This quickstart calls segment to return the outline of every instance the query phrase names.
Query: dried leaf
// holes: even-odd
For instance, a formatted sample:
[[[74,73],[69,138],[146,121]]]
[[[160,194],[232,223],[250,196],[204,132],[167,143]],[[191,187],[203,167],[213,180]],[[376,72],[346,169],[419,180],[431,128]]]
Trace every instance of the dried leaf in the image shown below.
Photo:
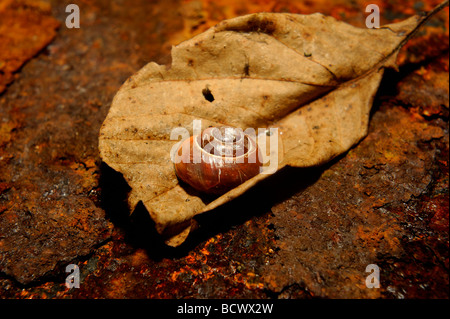
[[[184,185],[179,185],[170,156],[170,150],[177,141],[170,139],[171,131],[177,127],[187,128],[192,135],[192,120],[202,120],[202,128],[224,125],[245,128],[275,127],[279,129],[280,141],[278,169],[285,166],[304,167],[319,165],[346,151],[366,135],[371,106],[385,67],[394,67],[398,50],[413,32],[427,18],[414,16],[402,22],[385,26],[379,29],[360,29],[321,14],[304,15],[268,13],[258,13],[226,20],[203,33],[174,47],[172,51],[172,65],[167,67],[151,62],[126,81],[115,97],[108,115],[101,129],[99,146],[102,159],[114,169],[122,173],[132,189],[128,199],[132,210],[141,200],[155,222],[158,232],[166,236],[168,244],[174,246],[181,244],[189,233],[194,216],[219,206],[240,195],[270,175],[260,174],[216,199],[209,200]],[[211,95],[205,96],[206,89]]]

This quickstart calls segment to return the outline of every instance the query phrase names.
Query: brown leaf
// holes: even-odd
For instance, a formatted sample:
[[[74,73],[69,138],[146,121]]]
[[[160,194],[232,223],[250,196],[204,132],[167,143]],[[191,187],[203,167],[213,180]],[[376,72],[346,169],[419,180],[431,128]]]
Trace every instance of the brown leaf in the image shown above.
[[[192,135],[193,120],[202,120],[202,127],[226,125],[243,128],[279,128],[278,170],[284,166],[305,167],[319,165],[346,151],[366,135],[371,106],[385,67],[395,67],[395,60],[398,50],[408,37],[425,19],[414,16],[402,22],[375,29],[360,29],[321,14],[304,15],[268,13],[256,13],[224,21],[203,33],[174,47],[172,51],[172,63],[169,68],[151,62],[126,81],[115,97],[108,115],[101,129],[99,145],[101,157],[112,168],[122,173],[132,189],[128,199],[132,210],[141,200],[155,222],[158,232],[166,236],[168,244],[174,246],[181,244],[189,233],[194,216],[217,207],[235,198],[270,175],[260,174],[212,201],[178,183],[169,153],[176,142],[170,139],[172,128],[186,127]],[[209,90],[210,96],[205,96],[205,90]]]

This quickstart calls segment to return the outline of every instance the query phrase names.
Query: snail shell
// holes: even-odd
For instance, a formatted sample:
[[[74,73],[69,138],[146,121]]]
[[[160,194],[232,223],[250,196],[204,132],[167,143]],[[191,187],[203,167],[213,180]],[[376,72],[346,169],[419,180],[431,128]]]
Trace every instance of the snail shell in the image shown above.
[[[176,153],[177,159],[175,163],[175,170],[178,177],[196,189],[205,193],[222,194],[230,190],[258,174],[262,165],[262,159],[260,151],[254,138],[244,132],[240,129],[229,127],[211,127],[206,129],[199,135],[193,136],[183,142],[180,146]]]

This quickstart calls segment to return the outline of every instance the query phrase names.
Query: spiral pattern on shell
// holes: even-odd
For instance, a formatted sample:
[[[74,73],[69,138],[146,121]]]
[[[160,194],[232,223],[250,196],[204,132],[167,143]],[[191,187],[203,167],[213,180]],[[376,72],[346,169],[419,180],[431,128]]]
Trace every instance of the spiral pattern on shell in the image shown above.
[[[231,127],[211,127],[204,130],[201,134],[194,136],[184,141],[180,146],[176,154],[175,169],[177,176],[183,181],[200,191],[207,193],[222,194],[237,186],[258,174],[262,164],[261,155],[254,137],[247,134],[242,130]]]

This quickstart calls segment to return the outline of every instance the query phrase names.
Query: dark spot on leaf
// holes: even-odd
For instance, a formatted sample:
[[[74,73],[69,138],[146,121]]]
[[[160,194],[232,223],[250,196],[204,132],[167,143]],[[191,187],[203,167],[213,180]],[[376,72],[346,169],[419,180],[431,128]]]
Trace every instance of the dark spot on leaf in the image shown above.
[[[246,63],[244,67],[244,72],[245,76],[249,76],[250,74],[250,67],[248,63]]]
[[[275,31],[276,27],[274,21],[271,20],[266,18],[261,18],[257,16],[253,16],[247,23],[248,31],[253,32],[262,32],[270,35],[271,34]]]
[[[212,102],[215,100],[214,95],[213,97],[212,93],[208,87],[205,87],[202,91],[202,93],[204,97],[207,101]]]
[[[188,66],[192,66],[191,67],[194,65],[194,61],[191,59],[189,59],[188,62]]]

